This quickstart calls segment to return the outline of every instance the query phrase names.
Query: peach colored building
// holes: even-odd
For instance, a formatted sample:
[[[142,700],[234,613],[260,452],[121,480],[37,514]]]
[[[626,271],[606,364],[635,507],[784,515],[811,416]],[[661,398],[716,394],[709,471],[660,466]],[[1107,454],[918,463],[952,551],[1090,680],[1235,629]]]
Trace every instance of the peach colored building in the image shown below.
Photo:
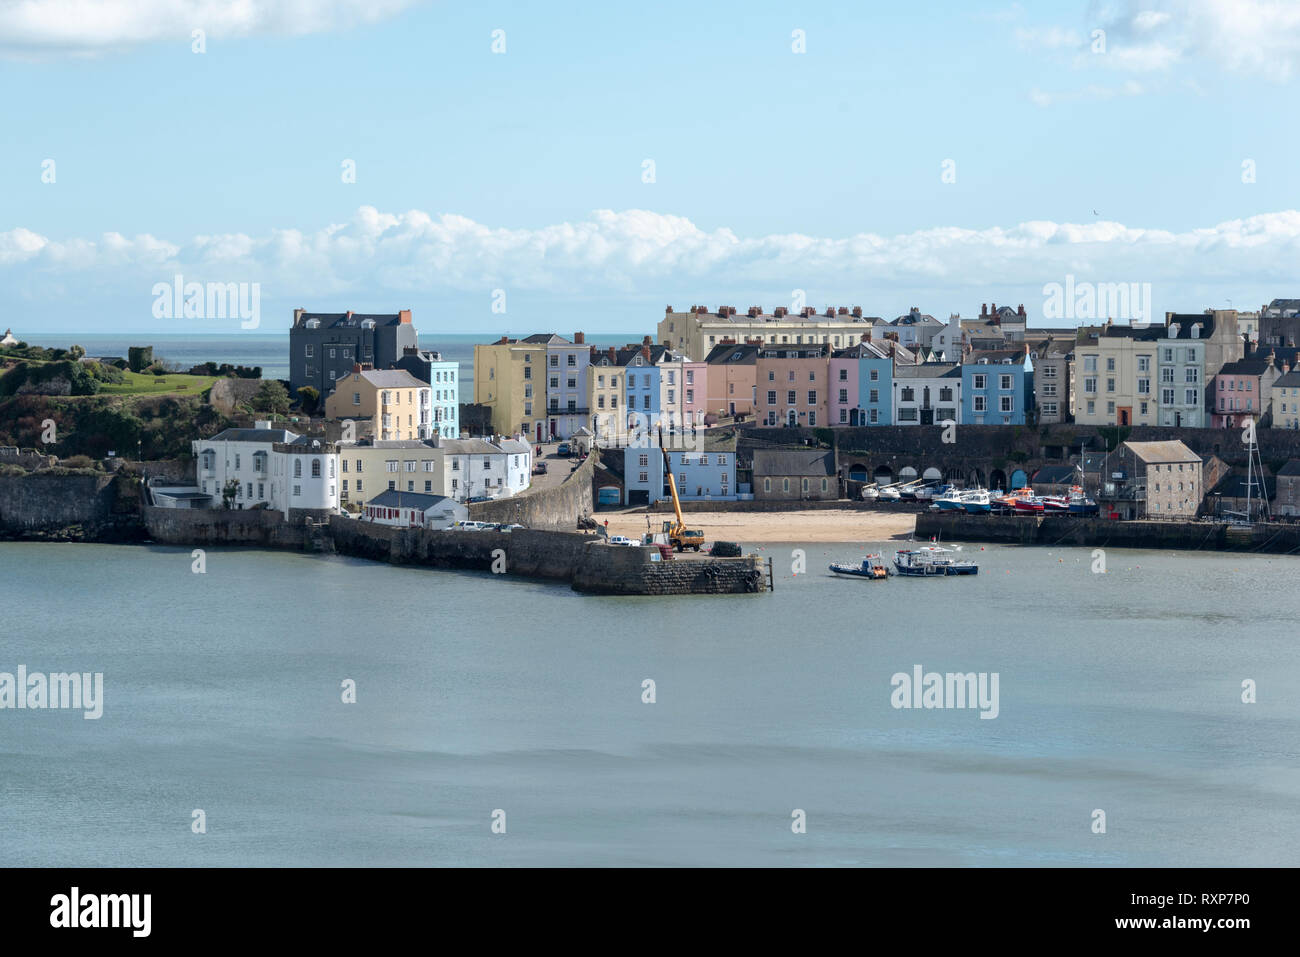
[[[705,361],[686,361],[682,368],[682,394],[681,409],[684,423],[702,422],[709,406],[708,386],[707,388],[709,367]]]
[[[708,370],[706,386],[707,412],[724,415],[747,414],[754,411],[755,391],[755,372],[759,345],[725,342],[717,345],[710,351],[705,360]]]
[[[809,346],[779,346],[760,349],[755,365],[755,374],[757,397],[756,411],[759,424],[767,426],[798,426],[817,427],[831,424],[828,411],[830,344]]]

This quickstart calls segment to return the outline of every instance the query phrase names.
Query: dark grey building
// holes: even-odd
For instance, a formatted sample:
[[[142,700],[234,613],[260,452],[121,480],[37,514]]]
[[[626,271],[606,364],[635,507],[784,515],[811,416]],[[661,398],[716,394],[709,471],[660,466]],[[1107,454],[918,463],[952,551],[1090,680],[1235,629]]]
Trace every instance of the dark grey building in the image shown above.
[[[323,400],[333,389],[333,382],[351,373],[354,363],[371,364],[376,369],[387,369],[404,356],[406,348],[418,348],[418,337],[409,309],[396,314],[310,313],[300,308],[295,310],[290,335],[290,392],[307,385],[317,388]]]

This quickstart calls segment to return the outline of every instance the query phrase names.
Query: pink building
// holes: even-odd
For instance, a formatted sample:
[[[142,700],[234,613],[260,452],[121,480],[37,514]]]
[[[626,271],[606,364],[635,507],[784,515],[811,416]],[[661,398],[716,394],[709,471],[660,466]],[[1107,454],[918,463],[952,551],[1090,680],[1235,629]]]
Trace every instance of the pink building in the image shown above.
[[[1243,425],[1249,419],[1257,420],[1267,409],[1270,401],[1272,384],[1282,372],[1274,364],[1270,356],[1246,358],[1225,364],[1213,379],[1210,409],[1211,415],[1210,426],[1214,428],[1233,428]]]
[[[688,361],[683,364],[683,396],[682,409],[684,421],[692,424],[701,422],[708,409],[708,364],[703,361]]]
[[[758,423],[764,426],[805,426],[814,427],[830,425],[828,395],[831,385],[829,377],[830,359],[830,344],[813,346],[777,346],[760,349],[755,366],[757,400],[755,410]]]
[[[859,371],[862,365],[859,360],[860,346],[834,353],[829,362],[828,425],[850,424],[850,412],[856,412],[859,404]],[[853,418],[856,425],[856,413]]]

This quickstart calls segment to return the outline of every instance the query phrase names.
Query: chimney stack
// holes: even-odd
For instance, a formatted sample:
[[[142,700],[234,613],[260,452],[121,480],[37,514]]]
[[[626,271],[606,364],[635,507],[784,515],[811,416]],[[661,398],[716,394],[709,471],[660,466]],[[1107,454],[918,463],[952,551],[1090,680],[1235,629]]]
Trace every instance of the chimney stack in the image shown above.
[[[585,336],[583,332],[575,332],[573,342],[577,345],[581,345],[585,344]]]
[[[647,362],[651,362],[651,351],[649,345],[643,345],[641,351],[643,357]]]

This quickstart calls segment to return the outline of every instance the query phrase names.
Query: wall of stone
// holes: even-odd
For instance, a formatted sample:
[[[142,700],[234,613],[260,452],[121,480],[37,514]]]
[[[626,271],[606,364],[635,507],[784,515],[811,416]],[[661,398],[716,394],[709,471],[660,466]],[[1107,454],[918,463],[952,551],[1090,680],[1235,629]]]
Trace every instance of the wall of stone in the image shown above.
[[[166,544],[207,546],[228,545],[247,545],[283,548],[307,548],[311,534],[306,526],[284,522],[280,513],[269,510],[180,509],[145,506],[141,509],[144,526],[153,541]]]
[[[476,521],[523,524],[529,528],[575,529],[579,518],[590,516],[594,510],[593,478],[596,460],[595,456],[588,456],[585,461],[558,486],[542,490],[531,490],[519,495],[494,501],[468,504],[469,517]]]
[[[1058,545],[1090,547],[1241,551],[1284,553],[1300,550],[1300,524],[1260,524],[1246,528],[1206,522],[1120,521],[1062,516],[1042,517],[1020,516],[981,516],[950,513],[923,513],[917,518],[916,536],[919,541],[937,537],[942,541],[996,542],[1029,545]]]
[[[0,537],[11,539],[51,539],[81,541],[128,541],[140,539],[144,533],[140,520],[138,482],[128,477],[101,473],[82,475],[63,475],[37,472],[19,477],[0,477]]]

